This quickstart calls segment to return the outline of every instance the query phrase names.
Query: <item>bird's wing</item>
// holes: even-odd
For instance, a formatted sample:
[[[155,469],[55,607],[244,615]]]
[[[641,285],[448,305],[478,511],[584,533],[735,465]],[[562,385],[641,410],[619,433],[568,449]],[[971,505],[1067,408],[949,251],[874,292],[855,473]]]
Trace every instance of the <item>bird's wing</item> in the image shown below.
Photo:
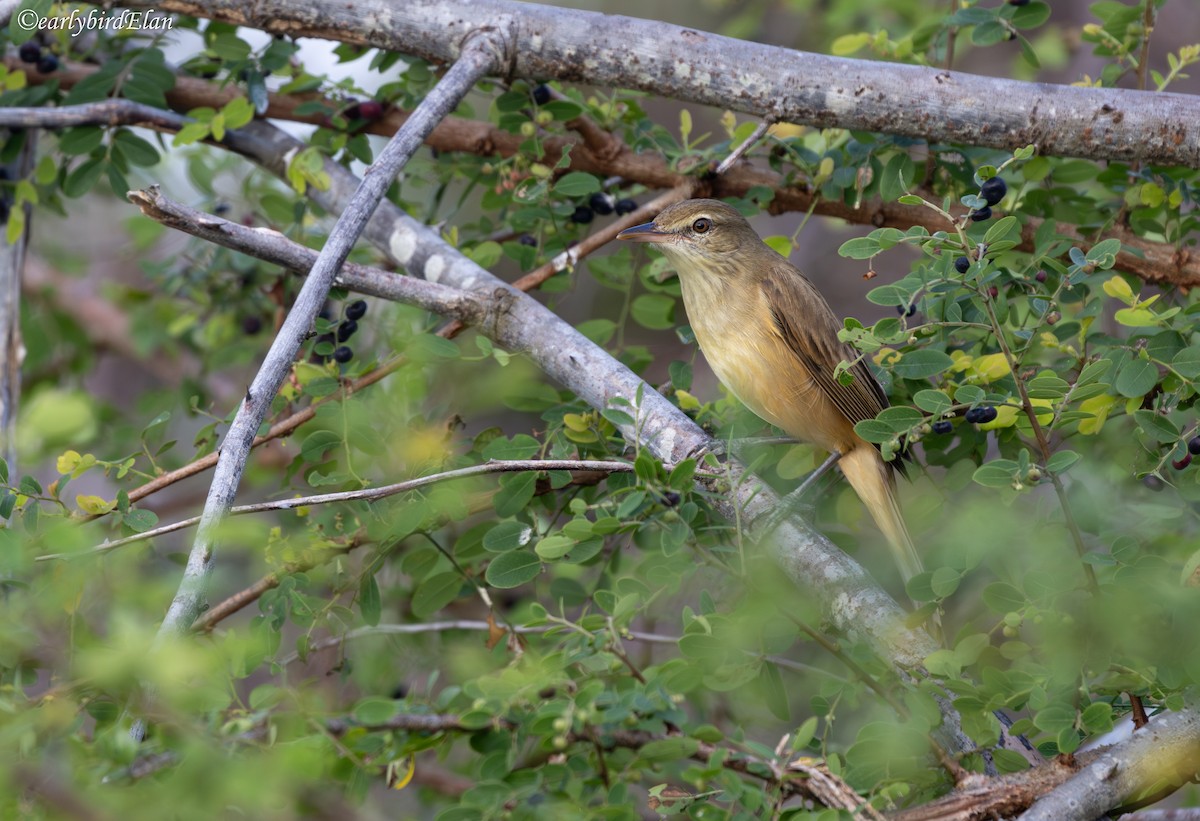
[[[784,263],[774,267],[762,280],[762,286],[778,333],[789,348],[808,370],[818,387],[852,424],[875,417],[888,403],[885,393],[865,362],[858,358],[858,351],[838,340],[839,323],[825,300],[811,283],[798,271]],[[835,376],[837,365],[843,360],[856,362],[849,371],[855,379],[848,385],[841,384]]]

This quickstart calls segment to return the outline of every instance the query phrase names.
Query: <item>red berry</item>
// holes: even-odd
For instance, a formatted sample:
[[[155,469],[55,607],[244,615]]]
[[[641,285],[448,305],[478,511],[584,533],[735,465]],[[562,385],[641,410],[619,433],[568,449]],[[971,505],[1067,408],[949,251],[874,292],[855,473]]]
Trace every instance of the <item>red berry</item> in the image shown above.
[[[1176,460],[1172,460],[1172,467],[1177,470],[1182,470],[1188,467],[1192,461],[1192,457],[1191,453],[1185,453],[1182,457]]]

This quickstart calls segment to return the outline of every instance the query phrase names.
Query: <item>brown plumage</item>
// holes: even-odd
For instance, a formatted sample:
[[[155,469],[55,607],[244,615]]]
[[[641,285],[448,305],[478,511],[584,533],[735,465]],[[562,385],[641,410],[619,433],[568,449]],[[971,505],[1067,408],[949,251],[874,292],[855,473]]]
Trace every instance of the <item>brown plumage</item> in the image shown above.
[[[841,325],[822,295],[802,273],[762,241],[746,220],[731,207],[717,200],[696,198],[666,208],[653,222],[625,230],[618,239],[656,243],[678,270],[687,315],[701,349],[717,377],[755,414],[797,438],[842,455],[838,464],[891,545],[905,581],[923,570],[897,503],[892,465],[884,462],[878,450],[855,433],[854,423],[875,417],[889,402],[866,363],[858,361],[850,370],[855,379],[844,386],[833,375],[840,360],[855,361],[859,353],[837,339]]]

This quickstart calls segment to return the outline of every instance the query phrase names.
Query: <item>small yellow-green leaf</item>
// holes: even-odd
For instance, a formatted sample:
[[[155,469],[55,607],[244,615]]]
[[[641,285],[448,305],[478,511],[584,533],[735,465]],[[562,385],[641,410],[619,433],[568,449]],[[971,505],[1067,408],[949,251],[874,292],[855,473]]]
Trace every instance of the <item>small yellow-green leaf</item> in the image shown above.
[[[1135,298],[1128,282],[1123,278],[1119,276],[1113,276],[1104,283],[1103,288],[1104,292],[1111,297],[1118,299],[1130,306],[1135,305]]]
[[[793,248],[793,244],[790,237],[782,235],[776,235],[764,238],[764,242],[783,257],[787,258],[790,254]]]

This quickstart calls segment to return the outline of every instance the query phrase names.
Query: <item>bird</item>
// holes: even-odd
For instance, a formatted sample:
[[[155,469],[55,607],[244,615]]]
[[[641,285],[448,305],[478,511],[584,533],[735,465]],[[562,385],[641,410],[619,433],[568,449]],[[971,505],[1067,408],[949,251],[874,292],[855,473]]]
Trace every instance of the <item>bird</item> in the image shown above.
[[[841,323],[815,285],[784,257],[765,243],[738,210],[716,199],[690,199],[665,208],[653,221],[625,229],[616,236],[621,240],[655,244],[678,272],[686,314],[698,344],[715,375],[752,412],[789,435],[840,456],[838,466],[886,538],[905,582],[923,571],[922,562],[910,536],[897,499],[895,473],[904,471],[899,461],[885,462],[878,448],[855,433],[855,423],[873,418],[889,404],[885,392],[857,351],[837,338]],[[848,369],[854,380],[844,385],[835,373],[842,360],[855,363]]]

